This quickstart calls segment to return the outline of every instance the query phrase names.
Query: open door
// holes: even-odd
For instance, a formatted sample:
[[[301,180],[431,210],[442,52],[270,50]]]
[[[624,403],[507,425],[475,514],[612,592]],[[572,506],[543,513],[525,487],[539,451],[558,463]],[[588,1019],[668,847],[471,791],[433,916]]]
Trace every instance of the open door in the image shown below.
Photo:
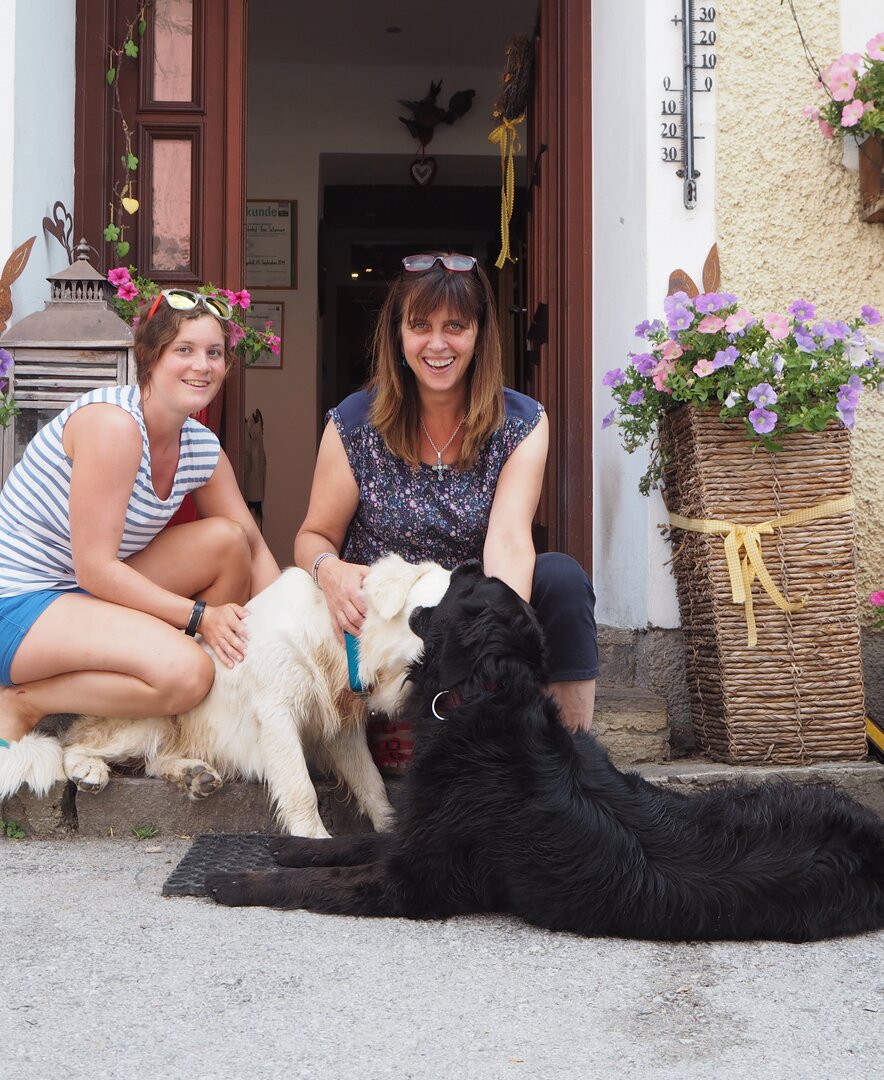
[[[592,556],[592,326],[591,322],[592,246],[590,5],[585,0],[541,0],[535,58],[534,95],[529,118],[529,198],[528,363],[531,391],[547,405],[550,414],[551,438],[547,478],[537,520],[546,531],[549,549],[569,553],[591,572]]]
[[[191,285],[209,282],[238,291],[244,284],[245,127],[247,0],[154,0],[147,9],[145,34],[139,34],[140,0],[77,0],[77,41],[74,229],[100,252],[99,263],[105,272],[116,265],[134,264],[143,275],[165,285]],[[227,381],[219,434],[239,479],[242,475],[243,437],[243,370],[236,369]],[[137,213],[124,219],[130,250],[121,257],[103,233],[123,192],[141,203]],[[122,63],[115,85],[107,84],[112,49],[122,49],[130,31],[139,55]],[[137,169],[127,174],[122,161],[129,147],[138,159]]]

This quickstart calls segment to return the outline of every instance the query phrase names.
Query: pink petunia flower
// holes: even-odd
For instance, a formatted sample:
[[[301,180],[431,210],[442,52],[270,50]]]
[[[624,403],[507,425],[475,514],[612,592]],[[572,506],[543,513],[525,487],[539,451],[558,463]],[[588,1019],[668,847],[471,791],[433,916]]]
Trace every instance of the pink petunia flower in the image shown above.
[[[664,344],[662,348],[662,356],[665,361],[673,361],[682,356],[684,350],[678,342],[668,339]]]
[[[245,310],[248,310],[251,305],[251,298],[250,294],[246,289],[242,289],[232,297],[232,301]]]
[[[884,591],[878,591],[871,594],[869,597],[869,602],[876,606],[884,606]]]
[[[812,106],[805,106],[802,110],[803,115],[808,119],[815,121],[819,119],[820,112],[819,108]]]
[[[790,325],[788,319],[783,315],[775,313],[768,313],[763,318],[763,324],[773,339],[779,341],[784,340],[788,335],[790,331]]]
[[[707,358],[701,358],[693,367],[693,371],[701,378],[709,375],[715,371],[716,369],[712,361]]]
[[[666,387],[665,383],[667,378],[675,369],[674,364],[665,359],[659,362],[652,373],[652,380],[656,389],[659,391],[672,394],[672,390]]]
[[[742,308],[728,317],[725,322],[725,327],[728,333],[736,333],[746,329],[749,324],[753,321],[751,313],[746,308]]]
[[[821,118],[818,122],[820,130],[824,137],[829,140],[834,139],[834,128],[826,121]]]
[[[128,268],[122,267],[111,269],[107,275],[107,279],[110,284],[118,288],[131,280]]]
[[[846,102],[853,98],[856,88],[856,81],[851,68],[836,62],[828,70],[825,75],[825,81],[834,100]]]
[[[698,332],[706,334],[711,333],[715,333],[722,329],[725,325],[725,321],[716,315],[706,315],[696,328]]]
[[[117,298],[128,301],[132,300],[139,295],[139,291],[132,280],[127,280],[120,285],[115,294]]]
[[[872,61],[884,61],[884,30],[870,39],[866,45],[866,51]]]
[[[269,346],[270,352],[275,355],[279,355],[280,351],[281,343],[281,338],[274,335],[270,341]]]
[[[847,68],[851,73],[856,75],[860,74],[863,64],[863,57],[861,53],[843,53],[835,63],[840,67]]]
[[[854,99],[844,106],[841,115],[841,124],[845,127],[851,127],[856,125],[862,117],[864,113],[864,105],[862,101],[858,99]]]
[[[231,348],[235,348],[245,336],[246,332],[244,328],[234,321],[230,321],[228,324],[229,343]]]

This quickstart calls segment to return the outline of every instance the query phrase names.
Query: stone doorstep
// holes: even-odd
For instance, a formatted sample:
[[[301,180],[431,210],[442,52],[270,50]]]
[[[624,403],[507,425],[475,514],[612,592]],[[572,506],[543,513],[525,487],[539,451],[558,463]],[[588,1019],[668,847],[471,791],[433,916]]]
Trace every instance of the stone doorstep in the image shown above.
[[[45,799],[36,799],[27,790],[0,805],[0,818],[20,824],[29,838],[100,837],[133,838],[132,829],[153,825],[160,835],[191,836],[201,833],[275,831],[264,787],[255,783],[231,782],[206,800],[194,802],[165,782],[149,778],[113,777],[105,790],[98,795],[76,792],[70,784],[58,783]],[[884,764],[875,762],[825,763],[803,767],[752,767],[730,766],[699,758],[668,763],[639,765],[634,770],[651,782],[679,790],[701,790],[711,784],[737,779],[759,782],[781,776],[798,783],[832,783],[884,817]],[[370,827],[339,789],[326,781],[317,783],[322,818],[332,835],[364,831]],[[396,803],[400,781],[394,778],[386,782],[392,803]]]
[[[666,762],[670,755],[669,726],[666,701],[660,696],[636,687],[615,687],[600,685],[597,690],[593,724],[593,732],[607,748],[615,764],[624,768],[646,762]]]

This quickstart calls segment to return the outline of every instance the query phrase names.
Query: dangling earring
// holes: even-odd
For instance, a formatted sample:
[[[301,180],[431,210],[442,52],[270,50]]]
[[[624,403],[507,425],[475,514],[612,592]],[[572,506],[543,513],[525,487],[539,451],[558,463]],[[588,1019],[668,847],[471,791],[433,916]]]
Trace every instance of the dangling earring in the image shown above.
[[[404,354],[400,354],[400,361],[401,365],[403,368],[407,368],[408,364]]]

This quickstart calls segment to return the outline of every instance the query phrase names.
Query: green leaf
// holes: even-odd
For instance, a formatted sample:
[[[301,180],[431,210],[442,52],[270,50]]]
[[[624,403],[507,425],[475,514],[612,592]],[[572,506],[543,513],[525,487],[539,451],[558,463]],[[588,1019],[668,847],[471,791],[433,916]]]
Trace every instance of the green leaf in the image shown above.
[[[147,28],[147,24],[146,20],[142,18],[139,22],[138,27],[138,31],[140,36],[144,36]]]
[[[119,240],[120,231],[119,227],[111,223],[103,230],[104,239],[109,242],[113,242]]]
[[[139,53],[139,48],[131,38],[124,43],[124,51],[126,55],[132,58],[136,58]]]
[[[134,154],[129,152],[124,160],[125,165],[129,171],[133,171],[137,170],[139,162],[139,158]]]
[[[108,69],[106,75],[106,79],[108,86],[112,85],[115,79],[116,75],[116,69],[112,67]]]
[[[121,241],[116,244],[116,250],[119,257],[122,258],[126,256],[130,250],[130,244],[126,241]]]

